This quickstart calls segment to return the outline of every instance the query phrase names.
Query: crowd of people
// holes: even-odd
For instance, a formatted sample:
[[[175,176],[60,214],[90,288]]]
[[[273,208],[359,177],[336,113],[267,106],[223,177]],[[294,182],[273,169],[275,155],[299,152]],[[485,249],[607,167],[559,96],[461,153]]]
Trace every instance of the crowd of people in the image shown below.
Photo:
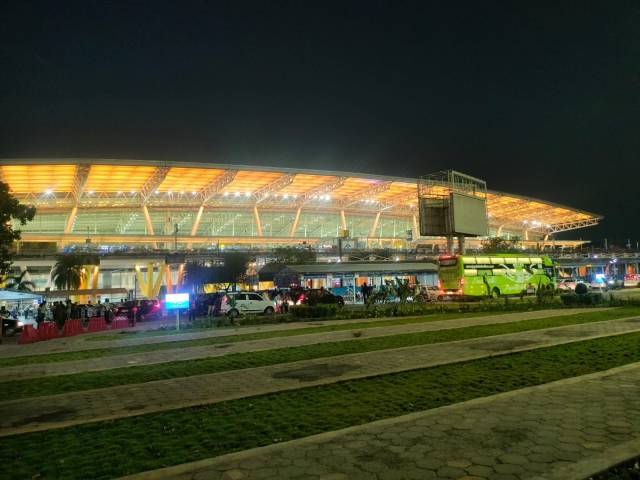
[[[70,319],[81,319],[85,322],[94,317],[104,317],[109,324],[115,315],[117,305],[107,299],[103,302],[99,301],[95,304],[89,301],[87,304],[80,304],[69,301],[71,300],[50,302],[44,301],[38,305],[28,304],[21,305],[17,304],[8,310],[5,306],[0,307],[0,315],[2,318],[34,320],[38,326],[43,322],[48,321],[54,321],[60,329],[63,327],[65,322]]]

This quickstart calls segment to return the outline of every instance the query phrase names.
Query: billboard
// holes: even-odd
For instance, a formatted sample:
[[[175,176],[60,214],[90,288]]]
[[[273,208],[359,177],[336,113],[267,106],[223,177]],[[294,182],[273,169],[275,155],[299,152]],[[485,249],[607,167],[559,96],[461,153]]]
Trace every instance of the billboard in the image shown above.
[[[421,236],[445,236],[450,234],[449,208],[447,203],[439,200],[434,200],[426,198],[419,198],[419,228]]]
[[[165,306],[167,310],[184,309],[189,308],[189,293],[178,293],[174,294],[166,294],[165,301]]]
[[[470,195],[452,192],[450,196],[451,220],[451,232],[456,235],[477,236],[487,236],[488,226],[486,204],[486,199]]]

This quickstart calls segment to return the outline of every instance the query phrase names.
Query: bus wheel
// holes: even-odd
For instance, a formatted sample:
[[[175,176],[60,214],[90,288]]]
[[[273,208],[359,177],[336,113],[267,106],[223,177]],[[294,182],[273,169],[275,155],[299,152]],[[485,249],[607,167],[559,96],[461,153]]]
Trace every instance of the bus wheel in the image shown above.
[[[491,298],[496,299],[500,297],[500,290],[496,287],[494,287],[491,293]]]

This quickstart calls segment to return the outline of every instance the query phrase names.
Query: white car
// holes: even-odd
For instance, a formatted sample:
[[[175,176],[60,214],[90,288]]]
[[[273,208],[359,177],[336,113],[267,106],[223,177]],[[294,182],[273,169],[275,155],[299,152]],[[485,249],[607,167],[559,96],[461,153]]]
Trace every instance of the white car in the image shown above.
[[[569,277],[564,277],[562,278],[558,278],[557,283],[557,287],[559,290],[570,291],[575,291],[576,286],[578,282],[575,278]]]
[[[254,292],[235,292],[224,295],[221,306],[221,312],[229,317],[234,318],[240,315],[249,314],[260,314],[271,315],[275,313],[276,306],[276,302],[268,299],[267,297]]]
[[[629,288],[631,288],[640,287],[640,274],[629,274],[624,276],[624,287]]]

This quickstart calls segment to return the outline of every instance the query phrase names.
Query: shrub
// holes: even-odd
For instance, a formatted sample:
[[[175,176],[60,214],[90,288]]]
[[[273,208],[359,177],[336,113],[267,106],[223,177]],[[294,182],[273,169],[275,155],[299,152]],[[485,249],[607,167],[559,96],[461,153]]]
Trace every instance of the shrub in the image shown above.
[[[575,288],[575,294],[579,295],[583,295],[587,293],[588,293],[588,288],[586,284],[582,283],[578,283]]]
[[[567,306],[571,306],[579,304],[578,303],[578,297],[579,296],[574,293],[564,293],[560,295],[560,298],[563,304]]]
[[[335,318],[338,311],[338,306],[335,304],[317,304],[315,305],[299,305],[290,307],[290,311],[291,317],[295,319],[318,318]]]
[[[570,306],[583,305],[598,305],[604,303],[604,298],[602,294],[594,292],[590,292],[586,294],[581,294],[569,293],[561,295],[561,299],[564,305]]]

